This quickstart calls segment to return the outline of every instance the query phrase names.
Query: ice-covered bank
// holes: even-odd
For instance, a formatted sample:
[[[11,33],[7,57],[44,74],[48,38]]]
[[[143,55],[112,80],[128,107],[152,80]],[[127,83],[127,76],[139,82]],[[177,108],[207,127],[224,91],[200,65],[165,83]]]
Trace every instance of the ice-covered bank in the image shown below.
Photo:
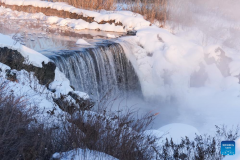
[[[62,95],[66,95],[69,102],[75,102],[75,99],[68,94],[71,93],[85,100],[89,99],[89,96],[85,93],[77,91],[74,91],[72,87],[70,86],[70,82],[65,76],[54,64],[50,59],[41,54],[14,41],[11,37],[0,34],[0,49],[1,55],[0,70],[1,75],[0,79],[2,84],[7,84],[7,89],[6,93],[13,94],[17,97],[22,97],[30,102],[29,103],[28,106],[37,106],[38,113],[37,116],[38,122],[43,123],[47,125],[54,125],[59,122],[59,116],[65,114],[56,104],[53,99],[59,99]],[[7,66],[8,63],[11,67]],[[50,62],[52,64],[49,66]]]
[[[2,7],[0,9],[0,14],[4,14],[8,17],[12,19],[27,19],[33,16],[37,19],[42,20],[46,20],[50,24],[56,24],[60,26],[67,26],[73,28],[77,30],[88,29],[100,30],[104,31],[125,32],[129,30],[133,30],[141,28],[145,26],[149,26],[151,22],[145,21],[141,15],[126,11],[114,11],[116,12],[106,11],[100,12],[92,11],[76,8],[72,6],[62,2],[49,2],[37,0],[27,0],[29,1],[21,0],[1,0],[0,2]],[[27,12],[32,10],[27,8],[32,7],[34,11],[32,15]],[[64,12],[66,16],[61,17],[63,14],[56,14],[59,12]],[[13,10],[9,9],[5,9],[4,7],[12,8]],[[14,10],[15,9],[21,11],[19,12]],[[24,10],[26,12],[20,12]],[[53,16],[55,14],[58,16]],[[14,13],[14,16],[11,15]],[[52,12],[49,11],[52,10]]]
[[[198,128],[201,133],[209,132],[214,133],[215,129],[214,125],[226,124],[230,126],[237,125],[240,121],[238,114],[240,110],[239,104],[240,104],[239,92],[240,88],[239,83],[239,55],[232,50],[223,46],[216,45],[202,46],[194,41],[174,35],[163,29],[152,26],[140,29],[135,37],[124,37],[119,40],[133,65],[139,77],[143,93],[147,101],[162,101],[177,102],[167,107],[176,106],[177,113],[169,122],[185,123]],[[155,103],[157,107],[149,109],[161,113],[157,116],[165,115],[164,109]],[[160,126],[155,125],[159,128]]]

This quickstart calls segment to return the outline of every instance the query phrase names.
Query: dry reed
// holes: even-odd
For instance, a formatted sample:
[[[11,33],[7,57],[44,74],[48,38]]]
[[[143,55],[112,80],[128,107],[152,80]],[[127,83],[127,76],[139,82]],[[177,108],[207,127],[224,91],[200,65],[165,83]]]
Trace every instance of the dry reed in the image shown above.
[[[67,2],[67,3],[76,7],[81,8],[92,10],[103,10],[101,9],[108,10],[115,10],[115,0],[53,0],[52,1],[56,2],[60,2],[59,1],[63,2]],[[50,0],[47,1],[51,1],[52,0]]]
[[[114,10],[118,9],[123,10],[127,10],[143,15],[144,18],[152,23],[158,22],[160,27],[164,27],[167,19],[167,10],[168,0],[118,0],[52,0],[55,2],[59,1],[63,2],[67,2],[67,3],[76,7],[81,8],[92,10]]]
[[[154,22],[158,21],[161,27],[164,27],[167,19],[167,0],[142,0],[128,1],[125,0],[120,2],[121,5],[122,3],[122,9],[127,10],[143,15],[144,18],[152,23],[156,23]]]

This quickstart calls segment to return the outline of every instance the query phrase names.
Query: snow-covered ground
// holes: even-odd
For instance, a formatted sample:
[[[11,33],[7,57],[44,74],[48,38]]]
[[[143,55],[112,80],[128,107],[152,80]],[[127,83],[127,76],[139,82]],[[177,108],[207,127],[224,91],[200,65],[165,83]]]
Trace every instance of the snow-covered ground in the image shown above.
[[[147,135],[153,135],[160,138],[161,136],[161,139],[159,139],[159,145],[162,145],[163,141],[165,141],[167,137],[169,141],[172,137],[172,140],[176,143],[180,143],[183,137],[184,139],[186,136],[190,139],[188,140],[194,140],[195,136],[196,138],[196,134],[199,135],[200,135],[199,131],[195,128],[189,125],[177,123],[171,123],[173,124],[166,125],[156,130],[146,130],[145,133]]]

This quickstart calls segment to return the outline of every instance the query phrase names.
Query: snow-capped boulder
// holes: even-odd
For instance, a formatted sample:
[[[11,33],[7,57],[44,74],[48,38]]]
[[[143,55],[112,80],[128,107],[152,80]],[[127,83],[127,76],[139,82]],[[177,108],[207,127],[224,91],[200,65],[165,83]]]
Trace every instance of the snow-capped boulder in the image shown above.
[[[19,71],[23,69],[24,69],[29,72],[34,72],[39,81],[39,83],[45,85],[50,83],[54,80],[55,74],[56,65],[53,62],[49,61],[48,62],[42,61],[41,63],[41,67],[37,65],[33,65],[36,63],[32,63],[29,58],[25,58],[18,50],[15,50],[7,47],[4,47],[0,48],[0,62],[7,65],[8,66],[12,69],[15,69]]]
[[[83,39],[78,39],[76,43],[78,45],[92,45]]]

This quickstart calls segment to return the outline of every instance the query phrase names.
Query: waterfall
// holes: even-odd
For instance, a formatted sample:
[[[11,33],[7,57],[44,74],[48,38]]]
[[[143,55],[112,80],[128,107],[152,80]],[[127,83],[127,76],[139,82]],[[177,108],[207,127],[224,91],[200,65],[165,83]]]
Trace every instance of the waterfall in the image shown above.
[[[64,50],[56,51],[49,57],[54,61],[56,65],[67,77],[70,81],[71,85],[76,89],[74,90],[82,91],[87,93],[95,99],[100,99],[104,95],[111,92],[112,95],[121,94],[131,93],[133,92],[137,93],[141,93],[141,87],[137,76],[132,65],[127,58],[121,45],[117,43],[102,44],[93,48],[88,48],[80,50]]]

